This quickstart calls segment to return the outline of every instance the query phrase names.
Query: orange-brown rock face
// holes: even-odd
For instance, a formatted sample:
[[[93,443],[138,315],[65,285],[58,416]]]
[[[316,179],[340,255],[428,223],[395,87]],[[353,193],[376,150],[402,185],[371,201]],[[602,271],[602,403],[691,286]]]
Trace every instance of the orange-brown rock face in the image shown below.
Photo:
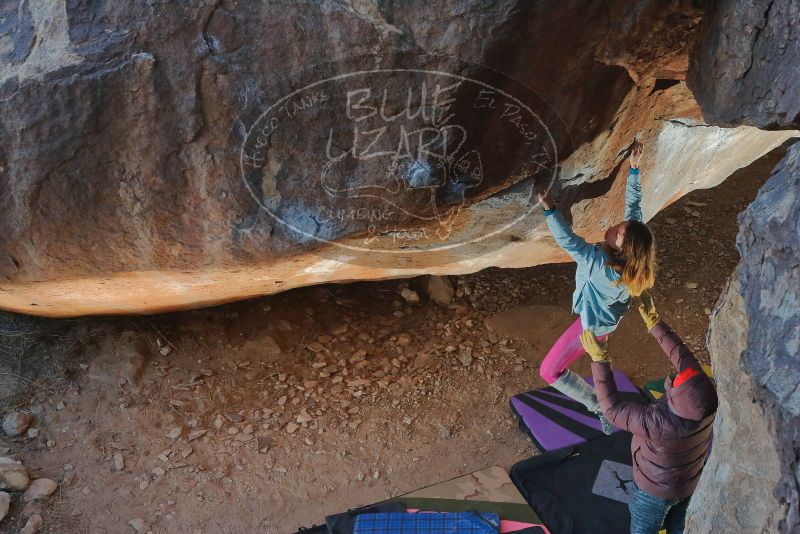
[[[91,7],[52,0],[7,3],[2,21],[7,27],[0,55],[0,308],[42,315],[151,312],[201,306],[323,282],[469,272],[492,266],[518,267],[565,260],[547,236],[533,192],[534,182],[555,187],[578,232],[593,240],[622,216],[626,149],[637,135],[648,147],[642,170],[646,218],[691,189],[713,186],[794,134],[748,128],[724,129],[704,125],[697,104],[683,82],[699,14],[689,2],[649,3],[633,12],[622,2],[573,1],[547,5],[519,2],[396,5],[380,2],[323,2],[310,7],[292,2],[240,3],[220,2],[199,9],[102,1]]]

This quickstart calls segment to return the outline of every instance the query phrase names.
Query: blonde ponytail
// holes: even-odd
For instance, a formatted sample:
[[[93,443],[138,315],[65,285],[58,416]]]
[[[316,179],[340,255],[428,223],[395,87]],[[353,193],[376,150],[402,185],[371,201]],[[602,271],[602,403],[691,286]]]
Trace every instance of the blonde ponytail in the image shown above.
[[[633,220],[628,222],[625,232],[621,249],[617,251],[605,249],[609,258],[608,265],[621,274],[618,282],[626,286],[630,295],[638,296],[653,286],[655,281],[655,240],[649,228],[641,222]]]

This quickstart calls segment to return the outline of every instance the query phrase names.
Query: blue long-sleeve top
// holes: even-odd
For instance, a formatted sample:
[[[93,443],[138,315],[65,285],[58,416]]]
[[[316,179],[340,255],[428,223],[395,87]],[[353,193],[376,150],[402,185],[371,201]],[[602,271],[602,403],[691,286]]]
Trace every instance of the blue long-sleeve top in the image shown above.
[[[623,284],[616,283],[620,278],[620,274],[606,264],[608,259],[602,246],[589,244],[582,238],[574,233],[563,217],[557,210],[545,210],[545,220],[557,244],[569,254],[577,263],[577,269],[575,277],[576,285],[573,295],[573,312],[579,315],[583,328],[593,330],[596,335],[603,335],[614,331],[623,315],[629,310],[631,299],[627,289]],[[641,201],[642,195],[638,169],[630,169],[626,183],[625,220],[642,220]]]

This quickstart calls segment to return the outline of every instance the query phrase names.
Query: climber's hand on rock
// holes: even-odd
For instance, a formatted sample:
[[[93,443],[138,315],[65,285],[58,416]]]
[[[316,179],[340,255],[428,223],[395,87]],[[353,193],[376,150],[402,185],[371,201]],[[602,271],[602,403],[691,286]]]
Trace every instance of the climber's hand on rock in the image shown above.
[[[648,292],[644,292],[639,296],[640,302],[638,307],[640,315],[641,315],[649,332],[652,328],[660,319],[655,307],[652,298]]]
[[[584,330],[581,334],[580,338],[582,345],[593,361],[598,362],[605,362],[609,360],[607,352],[608,352],[608,346],[607,341],[600,342],[595,335],[593,331],[589,330]]]
[[[643,151],[643,144],[637,140],[635,140],[632,146],[629,160],[631,168],[639,169],[639,166]]]

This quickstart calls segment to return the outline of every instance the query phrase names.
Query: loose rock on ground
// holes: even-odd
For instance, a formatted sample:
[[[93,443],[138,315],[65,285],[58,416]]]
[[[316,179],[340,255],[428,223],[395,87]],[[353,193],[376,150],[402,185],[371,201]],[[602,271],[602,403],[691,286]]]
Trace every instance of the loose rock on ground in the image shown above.
[[[32,416],[26,412],[16,411],[8,414],[3,421],[3,430],[8,437],[17,437],[25,433],[32,421]]]

